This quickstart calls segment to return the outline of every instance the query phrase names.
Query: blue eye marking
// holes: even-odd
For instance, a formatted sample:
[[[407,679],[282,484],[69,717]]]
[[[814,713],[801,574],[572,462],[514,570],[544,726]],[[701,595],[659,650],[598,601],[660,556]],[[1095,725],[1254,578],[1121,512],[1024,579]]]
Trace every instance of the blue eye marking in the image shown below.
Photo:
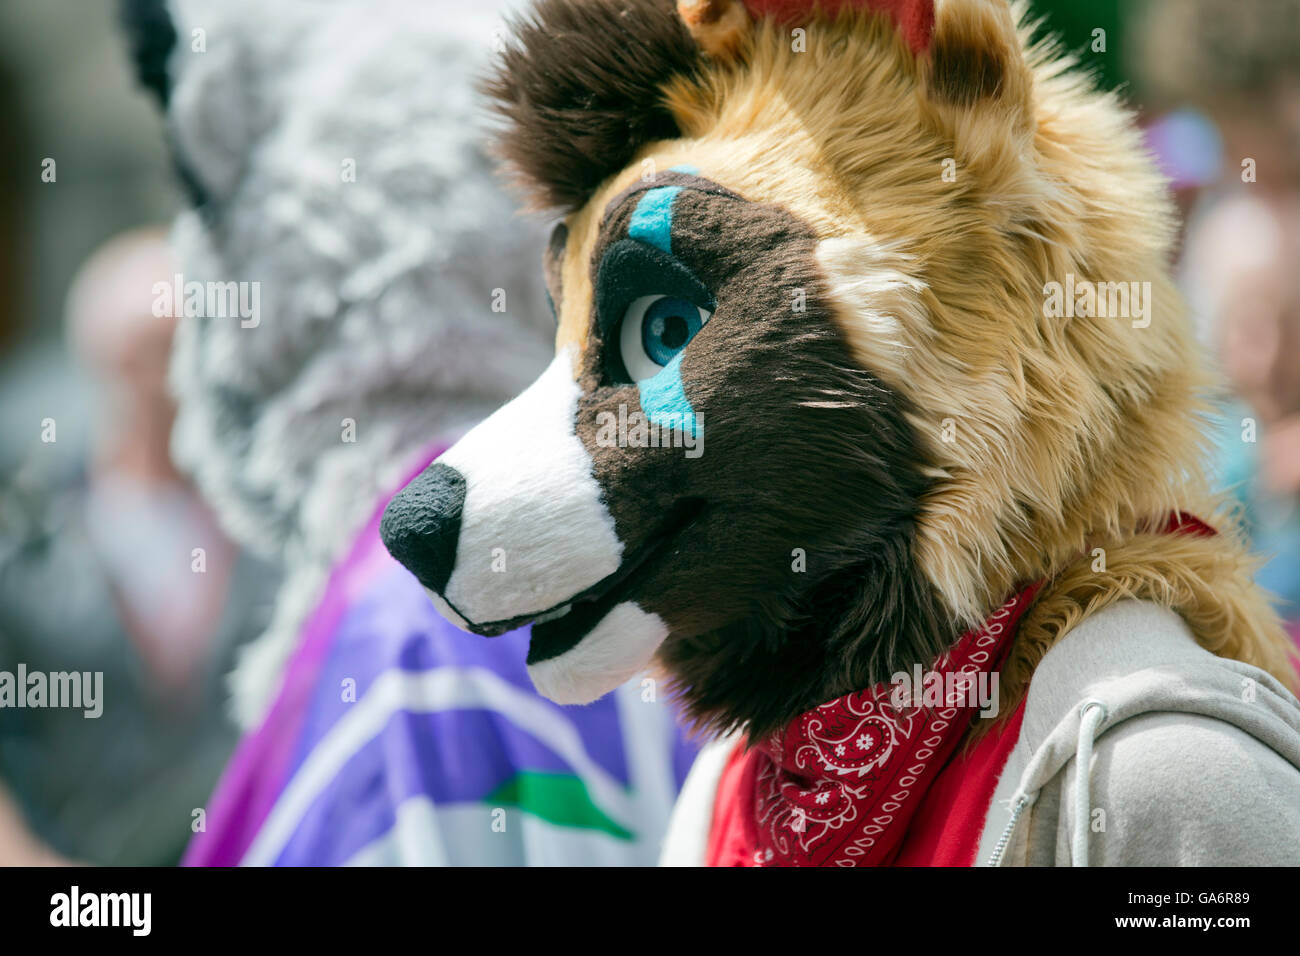
[[[712,315],[689,300],[678,296],[659,295],[639,298],[625,310],[620,337],[621,352],[627,372],[637,385],[641,408],[651,422],[661,427],[683,431],[697,438],[703,427],[685,393],[681,372],[685,347]],[[682,186],[664,186],[650,189],[639,200],[633,212],[628,230],[629,239],[638,240],[671,255],[672,206]],[[695,166],[675,166],[671,171],[696,174]]]
[[[661,427],[682,431],[698,438],[703,425],[697,421],[693,407],[685,393],[681,375],[681,366],[685,351],[679,351],[657,375],[637,382],[640,405],[649,421]]]
[[[629,238],[645,242],[669,254],[671,250],[672,204],[683,187],[677,186],[666,186],[649,189],[639,200],[632,216],[628,231]]]

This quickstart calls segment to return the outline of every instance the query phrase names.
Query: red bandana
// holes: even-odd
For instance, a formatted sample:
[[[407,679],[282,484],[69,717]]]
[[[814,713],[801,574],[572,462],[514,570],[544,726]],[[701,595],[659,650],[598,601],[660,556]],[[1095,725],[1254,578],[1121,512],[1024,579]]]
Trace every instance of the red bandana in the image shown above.
[[[929,787],[969,728],[977,710],[975,689],[997,688],[986,676],[999,671],[1020,619],[1041,586],[1035,583],[1014,595],[979,628],[967,632],[924,676],[922,687],[946,689],[939,706],[892,707],[895,684],[885,683],[823,703],[746,751],[736,750],[719,786],[707,854],[707,865],[863,866],[894,863],[910,821]]]

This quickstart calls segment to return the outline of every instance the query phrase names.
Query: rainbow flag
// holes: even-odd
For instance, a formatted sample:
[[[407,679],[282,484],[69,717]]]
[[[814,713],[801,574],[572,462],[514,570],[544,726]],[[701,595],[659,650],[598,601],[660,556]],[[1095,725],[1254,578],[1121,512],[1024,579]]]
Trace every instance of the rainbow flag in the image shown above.
[[[385,500],[330,579],[326,592],[304,629],[280,692],[262,725],[242,741],[221,779],[183,860],[183,865],[651,865],[656,861],[672,804],[696,751],[679,729],[674,708],[651,683],[636,680],[586,707],[562,707],[538,696],[526,674],[527,628],[491,639],[464,634],[439,616],[415,578],[388,555],[377,531]]]

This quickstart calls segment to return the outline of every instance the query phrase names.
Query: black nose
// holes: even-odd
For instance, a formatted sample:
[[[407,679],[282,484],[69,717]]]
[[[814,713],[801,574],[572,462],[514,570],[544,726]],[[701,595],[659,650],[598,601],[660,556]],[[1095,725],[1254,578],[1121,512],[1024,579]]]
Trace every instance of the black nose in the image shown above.
[[[465,478],[455,468],[434,462],[391,499],[384,512],[380,527],[381,538],[391,554],[417,577],[424,586],[440,594],[444,591],[454,565],[466,488]]]

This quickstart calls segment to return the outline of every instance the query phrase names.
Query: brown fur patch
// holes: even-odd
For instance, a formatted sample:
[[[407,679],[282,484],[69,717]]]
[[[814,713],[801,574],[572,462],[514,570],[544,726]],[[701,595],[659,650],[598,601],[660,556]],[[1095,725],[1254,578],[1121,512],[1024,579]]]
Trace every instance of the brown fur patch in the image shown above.
[[[649,184],[640,183],[611,200],[590,259],[597,294],[578,380],[582,389],[576,425],[622,542],[634,553],[684,501],[699,502],[699,515],[652,563],[640,569],[629,596],[672,628],[658,655],[696,723],[718,729],[744,728],[757,737],[821,702],[881,681],[918,660],[933,660],[954,638],[937,595],[915,565],[913,536],[920,499],[928,485],[901,398],[855,364],[825,300],[811,229],[777,205],[752,203],[704,179],[666,172]],[[682,185],[673,207],[672,254],[713,298],[714,315],[684,350],[682,386],[703,423],[703,455],[693,460],[675,448],[611,447],[598,440],[600,415],[642,411],[637,386],[621,381],[609,353],[617,347],[622,304],[639,295],[668,292],[665,271],[648,265],[641,277],[601,275],[620,268],[605,253],[624,241],[633,208],[648,188]],[[625,287],[617,295],[602,294],[612,281]]]
[[[497,72],[484,87],[508,123],[499,145],[505,160],[530,188],[535,206],[573,209],[583,204],[600,183],[626,166],[640,147],[650,142],[680,135],[676,122],[663,101],[662,86],[675,77],[690,77],[699,69],[701,54],[670,0],[540,0],[529,18],[515,23],[513,41],[507,45]]]
[[[1006,71],[1006,63],[999,50],[966,38],[943,35],[935,39],[932,49],[931,95],[937,100],[960,106],[971,106],[981,99],[996,97],[1000,91]]]

